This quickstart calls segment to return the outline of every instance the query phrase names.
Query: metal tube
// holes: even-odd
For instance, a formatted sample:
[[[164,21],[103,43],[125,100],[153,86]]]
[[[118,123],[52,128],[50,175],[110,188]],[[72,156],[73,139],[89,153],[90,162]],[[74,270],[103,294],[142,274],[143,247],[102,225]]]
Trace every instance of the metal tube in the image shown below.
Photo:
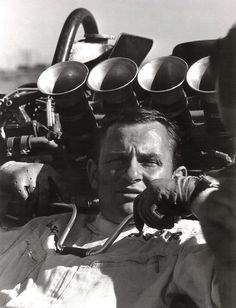
[[[79,25],[82,23],[85,33],[86,34],[98,34],[98,28],[95,20],[92,14],[88,10],[83,8],[80,8],[73,11],[68,17],[65,22],[60,35],[55,52],[52,63],[52,65],[61,62],[68,61],[69,59],[72,47]]]
[[[133,219],[133,214],[130,214],[123,220],[119,226],[115,231],[101,247],[97,247],[93,248],[88,251],[87,255],[96,255],[102,253],[104,253],[114,242],[123,230]]]
[[[61,251],[62,251],[64,246],[63,247],[64,242],[68,235],[70,231],[73,226],[77,216],[77,208],[75,204],[59,203],[53,203],[53,205],[65,207],[68,207],[72,209],[72,214],[70,219],[65,229],[60,238],[56,244],[58,250]]]
[[[133,219],[133,214],[128,215],[120,224],[116,230],[115,231],[102,246],[98,246],[96,247],[84,249],[85,248],[68,247],[63,245],[65,241],[75,222],[77,215],[77,208],[75,204],[68,204],[66,203],[60,202],[58,203],[53,203],[50,205],[57,206],[66,207],[72,209],[72,215],[66,227],[58,241],[57,240],[56,246],[57,250],[62,254],[74,254],[80,256],[78,257],[83,257],[91,255],[96,255],[102,253],[104,253],[114,242],[123,230]]]
[[[47,127],[52,128],[52,127],[54,123],[53,124],[52,108],[52,98],[49,96],[46,102],[46,111],[47,123]]]

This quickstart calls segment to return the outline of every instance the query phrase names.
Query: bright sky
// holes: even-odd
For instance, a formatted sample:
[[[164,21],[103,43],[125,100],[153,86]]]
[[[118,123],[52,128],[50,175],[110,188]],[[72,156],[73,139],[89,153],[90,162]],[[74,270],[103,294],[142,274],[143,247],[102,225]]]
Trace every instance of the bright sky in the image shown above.
[[[225,35],[230,27],[236,20],[236,0],[179,0],[0,0],[0,68],[12,68],[16,65],[25,61],[27,51],[32,51],[32,62],[44,62],[51,63],[62,26],[67,17],[74,9],[82,7],[87,8],[95,17],[100,33],[114,34],[116,36],[122,32],[126,32],[151,38],[154,40],[154,45],[147,58],[153,58],[170,54],[174,46],[180,43],[193,40],[212,39]],[[83,30],[79,35],[83,36]]]

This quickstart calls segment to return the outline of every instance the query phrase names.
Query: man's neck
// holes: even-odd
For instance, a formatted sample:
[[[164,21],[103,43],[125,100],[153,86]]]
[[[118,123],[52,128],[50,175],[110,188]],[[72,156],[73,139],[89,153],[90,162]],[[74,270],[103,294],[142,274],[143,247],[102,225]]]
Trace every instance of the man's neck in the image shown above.
[[[119,224],[120,223],[115,223],[107,219],[100,213],[101,214],[98,214],[95,220],[87,226],[94,232],[98,233],[102,235],[109,236],[118,228]],[[130,226],[130,224],[123,230],[127,231],[130,230],[134,228],[134,226],[132,223]]]

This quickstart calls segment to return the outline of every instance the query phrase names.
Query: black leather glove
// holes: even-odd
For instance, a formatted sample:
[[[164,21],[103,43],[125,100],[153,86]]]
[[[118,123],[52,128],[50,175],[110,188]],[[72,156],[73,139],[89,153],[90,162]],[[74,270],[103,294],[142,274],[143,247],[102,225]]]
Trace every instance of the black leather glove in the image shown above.
[[[175,177],[171,179],[161,179],[153,180],[149,186],[138,196],[136,198],[134,202],[134,218],[135,224],[139,231],[142,230],[144,223],[153,228],[162,229],[169,229],[173,227],[175,222],[181,217],[190,215],[191,213],[190,205],[192,201],[199,193],[207,188],[211,184],[207,180],[203,181],[201,178],[190,176],[186,177],[183,176],[179,177]]]

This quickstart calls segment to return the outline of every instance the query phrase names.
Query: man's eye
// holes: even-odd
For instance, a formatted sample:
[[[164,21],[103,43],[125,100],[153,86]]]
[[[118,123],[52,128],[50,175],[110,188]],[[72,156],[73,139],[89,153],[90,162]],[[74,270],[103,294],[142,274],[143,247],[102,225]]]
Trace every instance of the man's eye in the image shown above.
[[[118,158],[113,157],[115,158],[110,158],[109,160],[109,158],[105,161],[109,164],[115,164],[122,163],[123,159],[116,157]]]
[[[143,161],[142,164],[144,167],[157,167],[162,165],[162,163],[158,160],[150,160],[146,161]]]

